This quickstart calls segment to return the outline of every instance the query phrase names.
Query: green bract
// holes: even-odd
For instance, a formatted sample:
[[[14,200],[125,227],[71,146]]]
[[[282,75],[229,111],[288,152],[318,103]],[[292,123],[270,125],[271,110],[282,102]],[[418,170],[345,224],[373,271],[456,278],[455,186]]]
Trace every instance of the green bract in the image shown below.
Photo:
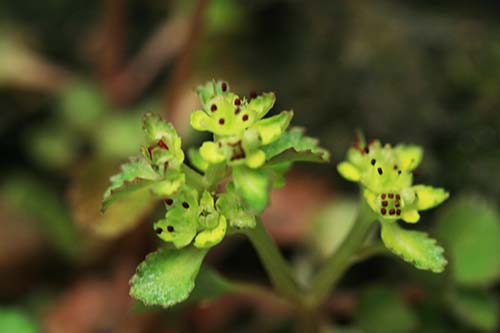
[[[415,267],[440,272],[446,266],[446,261],[442,255],[443,250],[435,242],[424,234],[406,230],[399,228],[395,222],[400,219],[408,223],[416,223],[420,218],[419,211],[430,209],[440,204],[449,197],[449,193],[443,189],[424,185],[413,185],[413,171],[421,162],[423,155],[423,148],[413,145],[398,145],[393,147],[389,144],[382,145],[377,139],[365,144],[361,138],[356,143],[348,150],[346,159],[337,166],[339,173],[348,180],[359,183],[365,200],[382,224],[382,239],[387,247],[396,254],[413,263]]]

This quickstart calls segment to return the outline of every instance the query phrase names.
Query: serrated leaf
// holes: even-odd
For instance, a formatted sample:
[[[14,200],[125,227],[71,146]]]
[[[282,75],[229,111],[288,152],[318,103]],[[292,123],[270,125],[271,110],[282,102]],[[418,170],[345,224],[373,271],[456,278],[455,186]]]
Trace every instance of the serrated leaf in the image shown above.
[[[395,290],[383,287],[370,287],[362,292],[357,306],[356,313],[357,320],[363,332],[376,333],[406,333],[411,332],[417,327],[417,317],[410,307],[405,303],[400,294]]]
[[[398,223],[390,221],[382,223],[381,237],[386,247],[404,260],[410,263],[418,269],[429,270],[438,273],[442,272],[446,266],[447,262],[443,255],[444,249],[435,243],[436,241],[423,232],[406,230],[399,227]]]
[[[447,297],[447,303],[457,318],[466,324],[477,329],[489,332],[493,332],[498,327],[500,310],[495,296],[488,292],[474,289],[470,290],[453,290]]]
[[[0,331],[8,333],[34,333],[39,332],[39,330],[32,320],[23,312],[19,310],[11,308],[0,308]]]
[[[500,255],[495,255],[500,253],[500,217],[495,209],[481,198],[467,196],[455,201],[438,217],[436,225],[436,235],[445,244],[451,264],[451,275],[457,284],[464,286],[478,286],[494,284],[500,277]]]
[[[272,164],[286,162],[302,161],[319,162],[321,163],[328,162],[330,158],[330,153],[318,145],[318,140],[304,135],[304,130],[296,127],[297,128],[292,128],[286,132],[278,139],[270,144],[262,147],[268,161],[267,165]]]
[[[147,256],[146,260],[141,263],[131,281],[131,288],[130,292],[131,296],[141,301],[147,305],[158,305],[164,307],[169,307],[187,299],[195,285],[195,281],[204,257],[208,250],[191,247],[188,247],[178,250],[167,249],[163,248]]]
[[[257,214],[261,213],[269,203],[269,186],[270,186],[268,177],[266,173],[262,171],[242,166],[233,168],[233,179],[235,188],[241,195],[248,207]]]
[[[129,162],[122,165],[120,173],[114,175],[110,178],[111,184],[104,194],[102,206],[102,211],[105,211],[113,201],[128,193],[145,188],[153,184],[155,180],[159,180],[159,176],[143,158],[138,157],[136,158],[132,158]]]

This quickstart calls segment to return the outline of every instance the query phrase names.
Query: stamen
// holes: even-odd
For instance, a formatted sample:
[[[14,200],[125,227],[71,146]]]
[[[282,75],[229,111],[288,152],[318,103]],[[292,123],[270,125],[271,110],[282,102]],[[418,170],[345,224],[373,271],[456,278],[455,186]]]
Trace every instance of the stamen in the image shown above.
[[[161,234],[163,231],[164,230],[160,227],[159,227],[155,229],[156,234]]]
[[[237,115],[240,113],[241,110],[238,106],[235,110],[234,114]]]
[[[365,154],[369,154],[369,148],[367,147],[366,146],[363,150],[363,151]]]
[[[394,165],[393,168],[395,170],[399,169],[398,168],[397,165]]]
[[[395,207],[399,207],[400,206],[400,202],[398,201],[395,202]]]
[[[385,199],[386,198],[386,194],[384,193],[382,193],[381,196],[382,199]]]
[[[189,208],[189,204],[187,202],[183,202],[182,205],[185,209],[188,209]]]
[[[401,198],[402,197],[398,194],[396,194],[396,200],[400,200]]]
[[[214,112],[217,110],[217,106],[214,104],[212,104],[210,109],[213,113]]]
[[[221,86],[222,91],[225,92],[227,91],[227,83],[223,82]]]
[[[398,170],[398,175],[400,175],[402,171],[400,170]]]
[[[160,139],[158,142],[158,147],[159,145],[162,149],[167,150],[168,150],[168,147],[163,140],[164,139]]]
[[[241,100],[238,98],[237,97],[234,101],[234,103],[237,107],[238,106],[241,104]]]
[[[172,226],[168,226],[167,229],[168,232],[173,232],[174,231],[174,227]]]
[[[398,216],[401,215],[401,210],[399,209],[397,209],[396,213]]]
[[[387,207],[388,205],[388,201],[383,201],[382,204],[383,207]]]
[[[224,118],[220,118],[219,120],[219,124],[222,125],[224,125],[225,121]]]
[[[389,193],[388,196],[391,200],[392,199],[394,198],[394,194],[393,193]]]
[[[384,215],[388,212],[387,211],[386,208],[382,208],[381,210],[381,214]]]
[[[164,200],[164,203],[168,205],[169,206],[171,206],[173,203],[173,199],[169,198],[168,198]]]
[[[243,121],[247,121],[249,117],[248,116],[246,113],[245,115],[243,115],[242,119]]]
[[[148,148],[148,152],[151,159],[152,157],[152,152],[154,148],[153,146],[149,146]]]
[[[389,213],[390,215],[394,215],[395,213],[395,209],[390,209]]]
[[[375,166],[374,165],[376,164],[376,160],[374,159],[371,160],[371,165]]]
[[[377,170],[380,176],[381,175],[383,174],[383,171],[381,167],[380,166]]]
[[[250,92],[250,99],[255,99],[257,97],[257,93],[255,91],[251,91],[253,92]]]

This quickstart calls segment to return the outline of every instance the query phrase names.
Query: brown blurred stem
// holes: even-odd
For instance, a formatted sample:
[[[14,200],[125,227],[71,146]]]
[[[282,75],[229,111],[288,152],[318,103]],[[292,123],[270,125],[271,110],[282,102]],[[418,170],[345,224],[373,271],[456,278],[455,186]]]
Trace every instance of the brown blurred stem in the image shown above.
[[[192,17],[190,23],[190,28],[177,63],[176,63],[172,77],[168,84],[163,113],[167,116],[167,118],[175,123],[176,116],[180,100],[184,85],[188,82],[191,74],[192,61],[194,52],[200,36],[203,26],[203,21],[205,10],[208,6],[209,0],[198,0]]]
[[[103,29],[99,47],[100,51],[97,60],[97,67],[98,75],[106,86],[111,81],[113,77],[118,71],[122,65],[125,37],[125,28],[126,8],[124,0],[103,0]]]

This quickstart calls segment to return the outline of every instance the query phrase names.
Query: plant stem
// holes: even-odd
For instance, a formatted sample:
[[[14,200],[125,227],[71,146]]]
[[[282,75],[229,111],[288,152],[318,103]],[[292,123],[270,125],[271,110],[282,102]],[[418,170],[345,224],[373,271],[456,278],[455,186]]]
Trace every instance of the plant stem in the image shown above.
[[[256,250],[269,276],[274,287],[278,292],[280,294],[296,304],[302,304],[302,296],[298,285],[292,275],[289,266],[281,254],[275,243],[266,230],[261,220],[259,218],[255,228],[246,230],[244,232],[248,237]]]
[[[207,186],[205,182],[204,177],[200,174],[187,165],[186,164],[182,164],[181,168],[184,173],[186,177],[186,182],[190,185],[196,188],[197,190],[202,191],[207,188]]]
[[[321,269],[314,280],[308,296],[308,306],[314,309],[324,302],[333,288],[352,262],[352,256],[362,245],[375,218],[371,210],[364,201],[359,214],[351,230],[338,250],[328,258],[326,262]]]

